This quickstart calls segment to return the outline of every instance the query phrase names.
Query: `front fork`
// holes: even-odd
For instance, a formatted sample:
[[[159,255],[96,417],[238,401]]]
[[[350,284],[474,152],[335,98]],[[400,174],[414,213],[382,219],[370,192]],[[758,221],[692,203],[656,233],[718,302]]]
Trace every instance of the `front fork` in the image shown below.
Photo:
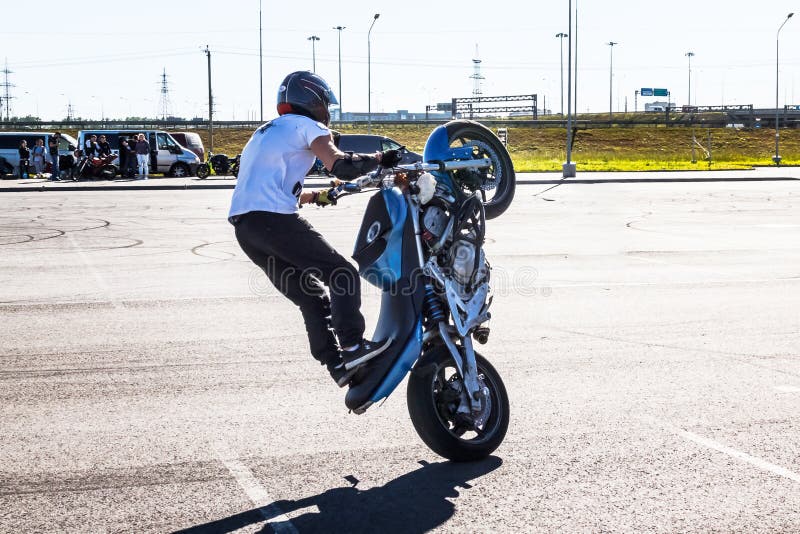
[[[460,350],[451,337],[446,317],[442,316],[438,320],[438,333],[448,349],[466,390],[467,403],[462,402],[459,407],[458,412],[467,413],[480,411],[482,407],[482,400],[488,396],[488,389],[480,384],[478,377],[477,365],[470,331],[463,336],[459,335],[463,351]],[[420,269],[424,269],[425,263],[419,220],[419,202],[406,191],[404,195],[410,208]]]

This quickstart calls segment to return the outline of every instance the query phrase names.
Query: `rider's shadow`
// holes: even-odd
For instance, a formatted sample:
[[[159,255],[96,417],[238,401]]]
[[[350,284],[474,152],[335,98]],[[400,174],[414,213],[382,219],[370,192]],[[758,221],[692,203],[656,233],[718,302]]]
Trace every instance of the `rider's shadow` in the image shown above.
[[[468,481],[476,479],[496,469],[503,463],[498,457],[490,457],[482,461],[470,463],[443,462],[432,464],[421,462],[422,467],[388,482],[384,485],[362,491],[357,488],[358,480],[351,475],[345,477],[352,485],[330,489],[320,494],[297,500],[277,501],[263,508],[250,510],[233,516],[180,531],[187,534],[227,533],[254,524],[273,519],[281,514],[288,514],[308,508],[317,507],[291,519],[291,526],[299,532],[339,532],[422,533],[443,525],[455,512],[456,504],[450,500],[459,497],[459,489],[473,488]],[[275,530],[267,523],[260,532],[293,531],[284,523],[277,523]]]

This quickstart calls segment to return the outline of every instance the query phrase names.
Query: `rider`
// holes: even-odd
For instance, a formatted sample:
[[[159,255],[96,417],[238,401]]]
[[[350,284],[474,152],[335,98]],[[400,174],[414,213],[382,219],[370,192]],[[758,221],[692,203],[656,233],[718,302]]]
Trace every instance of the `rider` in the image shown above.
[[[101,134],[98,139],[97,146],[96,144],[97,155],[101,157],[110,155],[112,150],[110,144],[106,139],[106,136]]]
[[[235,227],[235,235],[245,254],[264,271],[276,288],[300,308],[308,335],[312,356],[326,366],[339,387],[347,385],[358,367],[382,353],[393,340],[370,341],[363,338],[365,326],[361,311],[360,283],[356,269],[330,246],[327,242],[298,212],[299,205],[314,203],[322,207],[332,203],[325,190],[303,193],[304,176],[318,157],[333,175],[343,179],[352,179],[372,171],[380,165],[393,166],[400,160],[396,150],[366,154],[343,153],[335,146],[332,133],[328,127],[330,121],[329,106],[338,102],[331,88],[320,76],[305,70],[288,74],[279,88],[277,102],[279,117],[262,125],[252,136],[242,152],[239,173],[229,213],[229,220]],[[330,297],[326,296],[323,284],[327,286]]]

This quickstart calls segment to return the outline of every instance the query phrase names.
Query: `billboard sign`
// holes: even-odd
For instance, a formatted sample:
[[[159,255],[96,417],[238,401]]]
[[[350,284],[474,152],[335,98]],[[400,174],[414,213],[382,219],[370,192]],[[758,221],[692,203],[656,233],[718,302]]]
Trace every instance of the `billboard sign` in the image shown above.
[[[641,88],[640,91],[640,95],[644,97],[647,96],[654,96],[653,93],[653,88]]]

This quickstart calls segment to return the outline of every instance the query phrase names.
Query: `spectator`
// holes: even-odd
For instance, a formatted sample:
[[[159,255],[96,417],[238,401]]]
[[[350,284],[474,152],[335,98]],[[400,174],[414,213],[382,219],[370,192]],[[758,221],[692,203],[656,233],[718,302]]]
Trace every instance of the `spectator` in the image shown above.
[[[140,133],[135,146],[135,150],[137,158],[140,177],[145,180],[148,179],[149,156],[150,152],[150,146],[145,137],[146,134]]]
[[[128,154],[130,149],[127,138],[121,134],[119,137],[119,162],[120,170],[124,176],[125,171],[128,167]]]
[[[27,145],[27,141],[23,139],[20,144],[18,151],[19,151],[19,172],[20,178],[24,179],[28,179],[28,174],[30,158],[30,151]]]
[[[120,162],[120,170],[124,177],[131,177],[135,175],[137,171],[137,158],[135,150],[135,138],[128,139],[124,137],[120,137],[120,146],[119,150]]]
[[[99,149],[97,141],[97,136],[93,134],[90,138],[85,141],[84,146],[84,155],[88,158],[92,158],[98,155]]]
[[[105,135],[100,135],[96,147],[98,156],[102,157],[103,156],[107,156],[111,154],[111,149],[110,145],[107,141]]]
[[[44,172],[45,166],[45,156],[46,154],[44,144],[44,139],[38,138],[35,142],[32,152],[32,163],[36,173],[38,177]]]
[[[48,142],[48,147],[51,160],[52,171],[50,179],[52,181],[60,181],[59,156],[59,144],[61,137],[60,132],[55,132],[50,138]]]

